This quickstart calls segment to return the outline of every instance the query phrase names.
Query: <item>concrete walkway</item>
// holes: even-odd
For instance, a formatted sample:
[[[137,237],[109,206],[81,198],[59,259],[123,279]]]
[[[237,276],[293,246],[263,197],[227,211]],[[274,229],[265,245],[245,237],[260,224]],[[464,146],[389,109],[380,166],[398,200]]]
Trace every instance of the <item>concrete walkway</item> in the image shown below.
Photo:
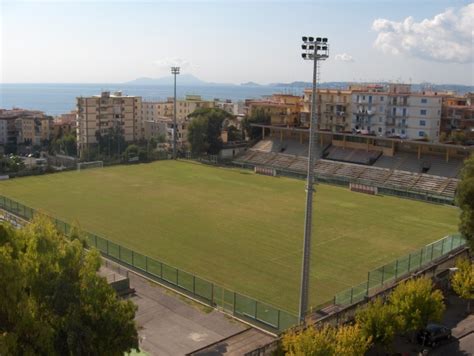
[[[135,294],[129,297],[138,307],[136,315],[136,320],[139,327],[140,349],[151,355],[168,356],[183,355],[248,329],[248,326],[235,320],[228,316],[202,304],[195,302],[132,272],[128,272],[130,287],[135,289]],[[127,274],[127,269],[107,261],[108,268],[112,268],[116,273]]]

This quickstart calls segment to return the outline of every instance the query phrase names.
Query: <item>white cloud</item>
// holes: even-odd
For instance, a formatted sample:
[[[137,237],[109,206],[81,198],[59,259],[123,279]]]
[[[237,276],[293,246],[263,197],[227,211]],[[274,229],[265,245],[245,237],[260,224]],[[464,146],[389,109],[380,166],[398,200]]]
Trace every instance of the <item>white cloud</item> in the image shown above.
[[[335,60],[347,62],[353,62],[354,60],[353,56],[350,55],[346,53],[341,53],[343,54],[336,54],[335,56]]]
[[[397,54],[407,54],[416,57],[443,62],[450,62],[465,63],[473,61],[474,45],[473,47],[474,26],[474,2],[458,9],[449,9],[435,16],[431,19],[425,19],[420,22],[416,22],[412,16],[408,17],[402,22],[398,22],[385,19],[376,19],[372,25],[372,29],[378,33],[374,46],[386,53]]]
[[[169,58],[164,58],[154,61],[155,65],[162,69],[168,69],[172,66],[177,66],[182,68],[183,69],[193,69],[197,67],[198,66],[185,59],[177,57],[167,57]]]

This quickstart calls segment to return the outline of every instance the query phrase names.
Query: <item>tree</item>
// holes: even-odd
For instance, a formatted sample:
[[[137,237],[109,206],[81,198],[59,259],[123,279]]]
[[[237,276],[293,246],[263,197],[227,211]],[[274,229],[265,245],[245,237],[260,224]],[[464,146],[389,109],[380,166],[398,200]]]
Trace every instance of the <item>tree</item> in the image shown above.
[[[234,126],[230,126],[227,128],[228,140],[229,141],[233,142],[234,141],[238,141],[242,140],[242,136],[241,131]]]
[[[431,280],[423,277],[409,280],[398,285],[389,296],[389,302],[394,308],[397,314],[400,318],[400,323],[401,331],[408,332],[415,332],[425,327],[428,322],[441,320],[445,307],[443,300],[443,296],[440,290],[433,290],[433,284]]]
[[[335,329],[328,325],[324,325],[321,329],[315,329],[314,327],[310,327],[299,333],[292,331],[285,334],[282,339],[282,345],[284,350],[288,356],[329,356],[334,354],[335,350]]]
[[[458,185],[456,195],[456,203],[461,210],[459,229],[464,238],[466,239],[471,249],[474,250],[474,154],[472,154],[469,159],[465,160],[463,169],[461,173],[461,180]]]
[[[356,312],[356,316],[355,318],[357,322],[361,327],[363,335],[367,338],[371,338],[375,345],[379,345],[385,348],[389,347],[392,343],[395,335],[399,327],[399,323],[396,312],[392,305],[384,304],[382,299],[378,297]]]
[[[138,146],[134,144],[130,144],[132,145],[128,145],[123,154],[123,157],[126,162],[127,162],[131,159],[139,156],[139,152],[140,150]]]
[[[372,337],[365,335],[362,329],[358,323],[354,325],[350,325],[342,326],[338,328],[335,334],[335,355],[360,356],[364,356],[370,347],[372,343]]]
[[[51,221],[43,217],[36,216],[30,225],[17,231],[4,224],[0,225],[0,301],[0,349],[4,354],[79,355],[122,355],[134,348],[138,349],[138,335],[134,319],[136,308],[131,301],[120,301],[114,291],[107,283],[105,279],[97,275],[100,264],[100,255],[96,250],[88,253],[83,248],[84,243],[77,232],[73,232],[70,242],[58,233]]]
[[[371,338],[364,335],[359,325],[350,325],[334,328],[326,324],[322,328],[318,329],[310,327],[299,333],[291,331],[283,336],[282,343],[284,349],[287,355],[294,356],[334,356],[338,355],[357,356],[363,356],[371,345]]]
[[[259,108],[254,110],[250,116],[244,118],[242,122],[243,127],[248,136],[253,139],[261,138],[262,134],[261,128],[252,127],[251,124],[260,124],[267,125],[271,124],[271,117],[263,108]]]
[[[222,109],[216,108],[204,108],[196,110],[188,116],[192,120],[188,128],[188,141],[191,146],[191,151],[198,154],[200,153],[217,154],[222,147],[221,133],[223,121],[228,118],[232,118],[232,115]]]
[[[453,275],[451,279],[451,284],[454,291],[462,298],[467,300],[467,312],[470,313],[470,303],[471,299],[474,299],[474,270],[472,264],[469,259],[465,258],[457,259],[456,263],[457,271]]]

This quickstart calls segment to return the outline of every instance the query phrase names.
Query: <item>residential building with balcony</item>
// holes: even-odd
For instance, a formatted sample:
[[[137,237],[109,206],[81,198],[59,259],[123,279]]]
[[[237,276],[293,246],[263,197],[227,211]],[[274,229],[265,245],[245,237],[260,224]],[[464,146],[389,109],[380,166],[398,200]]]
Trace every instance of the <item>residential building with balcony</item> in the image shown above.
[[[370,134],[381,136],[385,136],[387,132],[386,117],[386,113],[388,101],[388,93],[386,89],[383,85],[375,84],[374,85],[358,86],[350,86],[349,89],[351,92],[351,108],[352,114],[351,127],[351,131],[355,133]]]
[[[351,119],[352,115],[351,110],[351,90],[323,89],[318,89],[318,129],[335,132],[350,132],[351,128]],[[303,126],[308,126],[311,110],[312,90],[307,88],[304,92],[301,119]]]
[[[270,116],[272,125],[287,126],[299,126],[301,121],[302,102],[300,96],[298,96],[287,94],[274,94],[267,98],[259,100],[246,100],[245,104],[247,108],[247,114],[252,115],[257,110],[262,110]]]
[[[126,96],[119,92],[111,93],[106,91],[98,95],[87,97],[77,97],[77,128],[76,126],[78,148],[80,153],[88,146],[97,143],[97,134],[104,135],[109,133],[111,129],[121,129],[123,135],[126,142],[132,142],[144,137],[144,130],[142,120],[142,98],[138,96]]]
[[[442,107],[441,127],[441,131],[448,135],[453,132],[464,132],[469,140],[474,138],[474,93],[469,93],[464,96],[451,96],[447,97],[443,100]]]

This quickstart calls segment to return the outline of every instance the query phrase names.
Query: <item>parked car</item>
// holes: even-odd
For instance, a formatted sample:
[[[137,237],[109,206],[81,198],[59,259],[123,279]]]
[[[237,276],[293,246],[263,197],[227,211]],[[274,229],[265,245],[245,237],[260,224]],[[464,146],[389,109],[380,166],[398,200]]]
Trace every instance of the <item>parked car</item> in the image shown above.
[[[441,342],[445,340],[450,340],[452,337],[451,329],[443,325],[437,324],[428,324],[426,328],[420,331],[417,335],[417,340],[419,344],[434,347]]]

